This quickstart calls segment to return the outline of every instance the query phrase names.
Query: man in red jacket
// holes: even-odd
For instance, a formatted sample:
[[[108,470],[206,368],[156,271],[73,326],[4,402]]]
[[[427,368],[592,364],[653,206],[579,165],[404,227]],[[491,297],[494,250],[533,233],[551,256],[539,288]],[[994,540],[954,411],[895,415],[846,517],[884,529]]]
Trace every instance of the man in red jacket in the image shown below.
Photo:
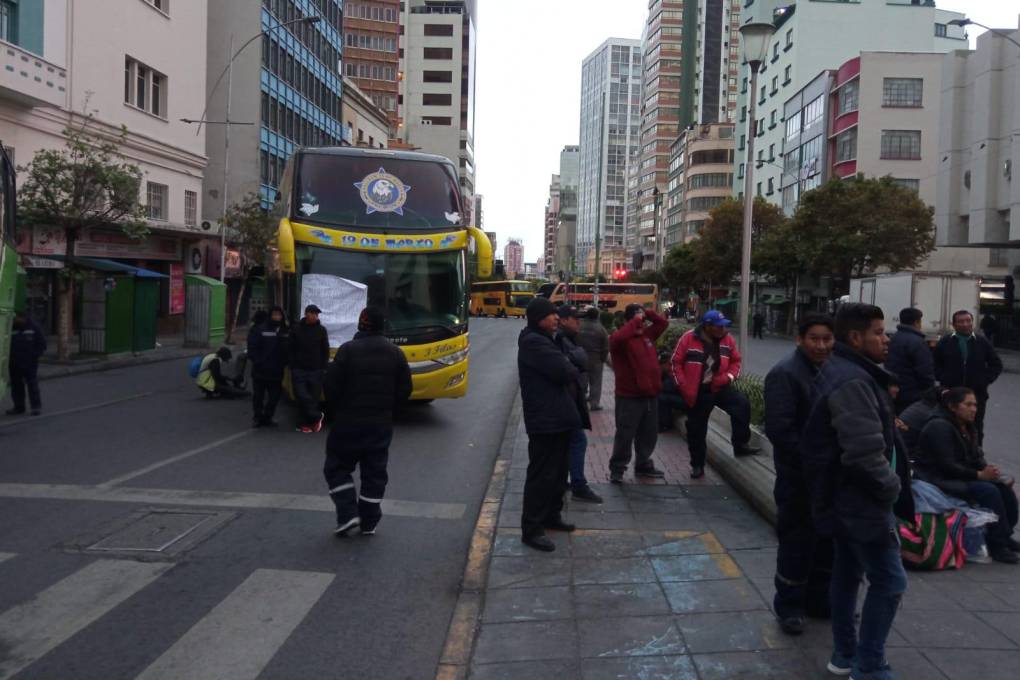
[[[630,461],[633,447],[635,455],[635,476],[662,478],[665,473],[655,468],[651,459],[658,437],[658,408],[657,399],[662,383],[655,342],[668,326],[668,321],[651,309],[644,309],[640,304],[630,304],[625,311],[625,324],[610,337],[610,351],[616,384],[615,390],[616,402],[615,410],[616,430],[613,453],[610,462],[610,482],[620,484]]]
[[[692,469],[691,478],[703,477],[707,451],[706,442],[709,418],[716,405],[731,416],[731,440],[736,456],[752,455],[760,450],[749,446],[751,407],[746,396],[731,386],[739,376],[741,369],[741,356],[734,340],[727,331],[731,323],[720,311],[710,310],[703,316],[701,325],[683,335],[677,345],[672,358],[672,373],[677,386],[688,407],[686,426]]]

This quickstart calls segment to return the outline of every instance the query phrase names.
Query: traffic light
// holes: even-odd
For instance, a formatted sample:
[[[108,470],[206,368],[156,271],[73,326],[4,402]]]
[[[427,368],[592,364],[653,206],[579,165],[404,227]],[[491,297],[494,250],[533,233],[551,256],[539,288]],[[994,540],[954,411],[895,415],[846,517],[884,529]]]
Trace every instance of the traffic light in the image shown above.
[[[614,279],[620,280],[625,278],[627,274],[627,270],[622,268],[618,268],[614,270]]]

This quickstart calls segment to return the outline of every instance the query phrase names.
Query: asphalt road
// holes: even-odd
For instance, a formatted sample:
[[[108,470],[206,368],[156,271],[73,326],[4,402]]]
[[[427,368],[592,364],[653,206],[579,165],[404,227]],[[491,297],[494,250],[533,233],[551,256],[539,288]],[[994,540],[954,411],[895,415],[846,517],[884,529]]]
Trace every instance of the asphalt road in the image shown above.
[[[472,352],[469,397],[413,408],[398,423],[390,457],[386,514],[375,537],[334,538],[333,517],[321,474],[325,435],[300,435],[289,428],[251,431],[249,402],[204,401],[190,382],[184,360],[44,381],[44,416],[35,419],[0,417],[0,664],[0,677],[101,679],[122,678],[430,678],[434,674],[454,606],[475,520],[501,442],[516,387],[515,354],[520,320],[472,320]],[[291,415],[285,404],[278,415],[285,424]],[[177,538],[162,554],[153,550]]]

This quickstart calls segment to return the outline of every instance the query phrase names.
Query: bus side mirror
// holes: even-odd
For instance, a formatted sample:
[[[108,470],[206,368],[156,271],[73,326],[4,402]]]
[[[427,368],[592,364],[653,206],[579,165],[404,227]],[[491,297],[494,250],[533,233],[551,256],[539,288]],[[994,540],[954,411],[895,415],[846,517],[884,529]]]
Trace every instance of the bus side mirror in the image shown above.
[[[486,278],[492,275],[493,259],[492,245],[485,233],[476,227],[467,227],[470,237],[475,240],[478,265],[477,277],[482,278]]]

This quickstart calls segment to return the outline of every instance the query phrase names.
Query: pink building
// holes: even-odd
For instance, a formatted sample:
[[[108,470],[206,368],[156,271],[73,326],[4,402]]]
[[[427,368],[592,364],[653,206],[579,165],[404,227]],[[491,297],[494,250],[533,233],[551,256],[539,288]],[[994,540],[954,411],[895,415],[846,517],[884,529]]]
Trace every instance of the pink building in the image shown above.
[[[504,265],[507,277],[512,278],[523,275],[524,271],[523,244],[519,239],[509,239],[504,251]]]

